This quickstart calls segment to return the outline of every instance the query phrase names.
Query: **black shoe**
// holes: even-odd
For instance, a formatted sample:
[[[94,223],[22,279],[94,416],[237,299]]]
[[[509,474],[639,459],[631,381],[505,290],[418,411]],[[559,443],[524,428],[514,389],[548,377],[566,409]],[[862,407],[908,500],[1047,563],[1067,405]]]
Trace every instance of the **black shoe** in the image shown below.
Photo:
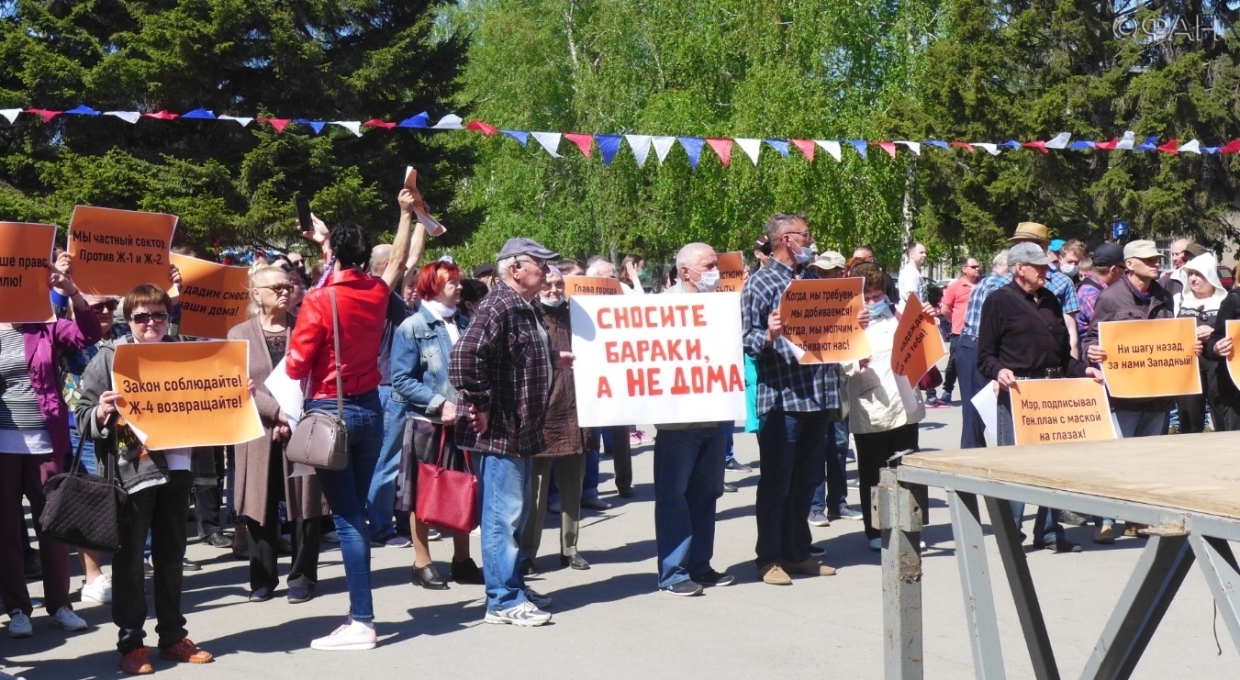
[[[575,553],[572,555],[561,555],[560,560],[562,566],[577,570],[586,570],[590,569],[590,564],[579,554]]]
[[[441,590],[448,589],[448,585],[443,579],[437,571],[433,563],[429,563],[425,566],[420,568],[414,567],[411,572],[411,581],[413,585],[432,590]]]
[[[187,571],[195,572],[203,570],[200,564],[188,558],[183,558],[182,562],[183,570]]]
[[[723,487],[723,492],[734,493],[738,491],[738,487],[730,483],[724,482]]]
[[[271,588],[265,587],[261,587],[254,590],[249,594],[248,601],[252,603],[266,602],[272,598],[273,594]]]
[[[619,497],[624,498],[633,498],[633,491],[630,487],[630,489],[620,489],[617,493]]]
[[[522,559],[519,566],[519,570],[522,576],[530,576],[538,573],[536,566],[533,560],[529,559]]]
[[[692,579],[695,582],[704,587],[724,587],[732,585],[735,581],[735,576],[728,574],[720,573],[712,569],[706,573]]]
[[[1056,553],[1078,553],[1082,551],[1082,545],[1069,541],[1063,538],[1056,538],[1053,542],[1048,542],[1034,541],[1033,544],[1034,549],[1046,549]]]
[[[1071,511],[1065,510],[1060,512],[1060,522],[1067,525],[1074,526],[1086,526],[1091,523],[1089,519]]]
[[[729,471],[741,473],[750,473],[753,471],[751,466],[741,463],[733,458],[728,458],[725,464],[725,469]]]
[[[26,580],[32,580],[41,578],[43,574],[43,570],[38,552],[31,551],[25,553],[24,560],[24,573]]]
[[[287,601],[291,604],[297,604],[306,602],[313,598],[313,594],[308,588],[297,586],[290,586],[287,595]]]
[[[471,558],[463,561],[452,560],[450,574],[451,580],[459,584],[485,585],[485,580],[483,572],[475,562]]]
[[[581,502],[581,507],[596,510],[607,510],[613,507],[610,503],[601,500],[597,499],[583,499]]]
[[[666,592],[677,596],[686,597],[700,595],[703,590],[702,586],[690,579],[686,579],[660,589]]]
[[[216,548],[231,548],[234,542],[233,538],[220,532],[216,532],[206,536],[202,540],[203,543]]]

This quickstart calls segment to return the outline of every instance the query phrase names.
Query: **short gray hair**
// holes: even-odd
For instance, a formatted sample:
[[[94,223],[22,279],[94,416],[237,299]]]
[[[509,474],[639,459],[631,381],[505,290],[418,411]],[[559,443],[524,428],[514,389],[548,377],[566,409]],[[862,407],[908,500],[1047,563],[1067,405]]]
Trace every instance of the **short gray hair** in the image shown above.
[[[791,213],[777,213],[771,217],[765,225],[764,232],[768,238],[773,242],[785,228],[791,226],[798,221],[808,225],[807,217],[803,214]]]
[[[996,269],[1006,267],[1008,266],[1008,260],[1009,250],[1005,249],[995,255],[992,261],[992,268]]]
[[[585,276],[597,276],[597,265],[603,263],[612,264],[606,257],[599,255],[589,257],[585,270]]]
[[[509,268],[516,263],[517,256],[500,259],[496,264],[496,273],[501,279],[506,281],[511,280],[511,275]]]
[[[703,250],[708,249],[713,251],[713,247],[708,244],[701,242],[693,242],[682,247],[678,252],[675,259],[675,266],[677,271],[682,267],[689,267],[689,259]]]

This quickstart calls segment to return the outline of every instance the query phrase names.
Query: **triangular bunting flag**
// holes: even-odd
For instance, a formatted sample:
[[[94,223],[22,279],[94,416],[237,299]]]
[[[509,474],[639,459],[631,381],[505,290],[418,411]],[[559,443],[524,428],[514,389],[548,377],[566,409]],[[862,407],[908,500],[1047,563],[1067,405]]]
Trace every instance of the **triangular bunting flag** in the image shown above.
[[[589,158],[591,154],[593,142],[593,136],[589,134],[573,133],[565,133],[564,138],[568,140],[579,148],[585,157]]]
[[[877,142],[876,144],[881,148],[892,158],[896,158],[896,145],[892,142]]]
[[[326,122],[320,121],[311,121],[307,123],[314,131],[316,135],[321,133],[325,126],[326,126]]]
[[[653,138],[648,135],[624,135],[635,158],[638,168],[643,167],[648,155]]]
[[[838,162],[842,159],[840,142],[833,140],[814,140],[816,145],[817,145],[827,152]]]
[[[653,143],[657,157],[658,157],[660,164],[664,163],[667,156],[675,142],[675,137],[667,136],[654,136]]]
[[[1094,149],[1096,145],[1096,142],[1085,140],[1078,140],[1071,143],[1068,148],[1072,150],[1077,150]]]
[[[958,141],[953,141],[949,143],[949,147],[962,148],[967,150],[971,153],[975,152],[974,146],[968,142]]]
[[[486,136],[492,136],[497,130],[497,128],[481,121],[474,119],[467,124],[464,129],[468,130],[481,132]]]
[[[1179,150],[1182,153],[1186,153],[1201,154],[1201,148],[1199,140],[1193,139],[1180,147]]]
[[[1240,153],[1240,139],[1235,139],[1220,148],[1218,153],[1231,154]]]
[[[1220,152],[1223,147],[1215,146],[1210,147],[1202,147],[1202,152],[1207,155],[1212,155]]]
[[[559,132],[532,132],[530,133],[548,154],[554,158],[559,158],[558,149],[559,143],[562,136]]]
[[[814,142],[811,140],[802,140],[794,139],[790,142],[806,157],[808,162],[812,163],[815,149]]]
[[[247,127],[254,119],[251,117],[238,117],[227,115],[219,115],[218,120],[228,120],[237,122],[242,128]],[[109,115],[113,115],[110,112]]]
[[[754,165],[757,165],[760,153],[761,143],[761,139],[744,138],[746,139],[736,138],[734,143],[741,147],[744,152],[750,157]]]
[[[1015,140],[1008,140],[1007,142],[1000,144],[1014,150],[1018,150],[1022,148],[1022,144]]]
[[[1038,149],[1041,153],[1046,154],[1048,153],[1047,142],[1042,141],[1038,141],[1028,142],[1021,145],[1025,148],[1033,148]]]
[[[902,145],[908,148],[914,155],[919,156],[921,155],[921,144],[917,142],[907,141],[900,141],[898,140],[894,143]]]
[[[395,128],[398,124],[394,122],[387,121],[379,119],[371,119],[362,123],[363,126],[381,128],[390,130]]]
[[[287,126],[291,121],[291,119],[284,119],[261,117],[257,119],[260,122],[265,122],[271,125],[276,130],[278,134],[282,134]]]
[[[102,114],[104,115],[118,118],[132,124],[136,124],[140,117],[139,112],[121,111],[109,111]]]
[[[195,109],[182,115],[181,119],[192,119],[215,120],[216,118],[215,114],[212,111],[199,108],[201,109]]]
[[[1126,131],[1118,143],[1115,148],[1119,150],[1133,150],[1135,143],[1135,134],[1131,131]]]
[[[143,117],[166,121],[176,120],[179,116],[178,114],[172,113],[165,110],[154,113],[144,113],[140,115]]]
[[[787,140],[773,139],[764,139],[765,143],[772,147],[779,153],[786,158],[789,157],[789,144]]]
[[[728,138],[709,138],[705,141],[714,151],[725,168],[729,167],[730,163],[730,157],[733,145],[733,141]]]
[[[1165,144],[1156,147],[1156,150],[1166,153],[1169,153],[1177,156],[1179,152],[1178,145],[1178,140],[1172,139]]]
[[[596,134],[594,137],[599,149],[601,157],[604,167],[608,167],[611,163],[619,150],[623,139],[621,135],[614,135]]]
[[[1095,142],[1095,148],[1101,150],[1112,150],[1116,149],[1120,139],[1116,137],[1106,142]]]
[[[80,115],[97,116],[101,115],[101,112],[83,104],[63,112],[68,115]]]
[[[421,112],[421,113],[401,121],[397,125],[397,127],[406,128],[417,128],[424,129],[430,127],[428,114],[425,112]]]
[[[696,137],[678,137],[677,140],[685,151],[689,158],[690,165],[693,170],[697,170],[704,145],[704,139]]]
[[[846,141],[855,148],[862,158],[866,158],[868,151],[868,143],[864,140],[844,140]]]
[[[24,111],[27,113],[31,113],[39,115],[45,123],[50,121],[62,113],[62,111],[58,111],[42,109],[35,109],[31,108]]]
[[[925,140],[923,144],[940,148],[945,150],[949,150],[949,145],[946,141],[940,140]]]
[[[362,136],[361,128],[361,121],[331,121],[330,124],[343,127],[347,129],[358,137]]]
[[[0,109],[0,114],[10,122],[10,124],[14,123],[18,115],[22,113],[22,109],[15,108],[13,109]]]
[[[972,143],[974,146],[982,148],[986,151],[993,156],[998,156],[1001,152],[997,144],[993,143]]]
[[[519,142],[523,147],[527,145],[528,137],[529,133],[525,131],[505,130],[501,130],[502,134],[506,135]]]
[[[1045,146],[1049,149],[1061,150],[1067,148],[1068,145],[1071,139],[1071,134],[1067,132],[1062,132],[1052,139],[1046,142]]]
[[[457,130],[462,129],[462,119],[458,116],[454,114],[448,114],[439,120],[433,127],[433,129],[448,130]]]
[[[1146,140],[1136,147],[1135,151],[1152,151],[1156,150],[1157,146],[1156,147],[1158,136],[1151,136],[1146,138]]]

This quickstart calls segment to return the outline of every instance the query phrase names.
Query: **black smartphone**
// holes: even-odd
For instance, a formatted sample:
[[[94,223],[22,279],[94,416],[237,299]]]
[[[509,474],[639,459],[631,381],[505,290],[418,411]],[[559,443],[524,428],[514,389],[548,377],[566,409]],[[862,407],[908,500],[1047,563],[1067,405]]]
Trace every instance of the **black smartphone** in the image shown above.
[[[303,196],[297,195],[294,199],[297,217],[301,231],[306,232],[313,231],[313,225],[311,221],[311,212],[309,200]]]

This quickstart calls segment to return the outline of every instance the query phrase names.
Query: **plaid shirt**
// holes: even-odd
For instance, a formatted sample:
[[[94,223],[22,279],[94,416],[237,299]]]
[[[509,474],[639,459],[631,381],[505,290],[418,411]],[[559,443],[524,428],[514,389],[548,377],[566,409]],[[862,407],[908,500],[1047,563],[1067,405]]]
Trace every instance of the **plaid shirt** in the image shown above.
[[[1077,295],[1080,306],[1080,311],[1077,317],[1077,326],[1080,337],[1084,338],[1094,314],[1097,301],[1102,291],[1108,286],[1092,276],[1086,276],[1081,285],[1077,290]]]
[[[541,327],[534,308],[511,287],[501,281],[486,296],[450,354],[449,380],[459,392],[459,405],[473,405],[481,412],[489,412],[490,418],[487,431],[479,435],[463,425],[455,428],[455,443],[463,449],[485,453],[515,456],[530,456],[544,451],[545,441],[543,431],[550,383],[551,355],[545,330]]]
[[[750,277],[744,286],[742,294],[742,331],[745,352],[754,358],[757,368],[757,413],[761,415],[775,409],[793,412],[811,412],[840,407],[838,371],[836,364],[801,365],[786,339],[781,338],[769,346],[765,345],[769,313],[778,308],[784,289],[794,280],[794,269],[772,258],[768,264]],[[811,272],[805,272],[801,278],[816,278]]]
[[[962,335],[978,336],[980,328],[982,305],[990,294],[1013,279],[1012,273],[999,275],[992,272],[974,288],[967,307]],[[1081,310],[1072,279],[1057,270],[1052,269],[1047,272],[1045,287],[1054,294],[1065,314],[1073,314]]]

